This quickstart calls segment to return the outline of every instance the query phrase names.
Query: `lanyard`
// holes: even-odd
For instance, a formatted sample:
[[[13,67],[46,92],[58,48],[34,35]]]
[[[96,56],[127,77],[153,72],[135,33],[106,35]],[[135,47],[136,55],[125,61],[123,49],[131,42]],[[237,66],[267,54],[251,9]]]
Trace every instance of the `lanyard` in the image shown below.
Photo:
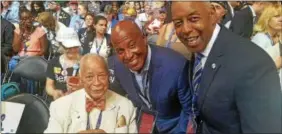
[[[104,40],[104,37],[102,40],[99,46],[97,39],[95,37],[95,44],[96,48],[96,52],[99,56],[99,53],[103,44]]]
[[[96,124],[96,128],[94,129],[99,129],[101,124],[102,118],[102,110],[99,114],[99,116]],[[92,129],[90,119],[90,113],[88,113],[87,116],[87,125],[86,130],[88,130]]]

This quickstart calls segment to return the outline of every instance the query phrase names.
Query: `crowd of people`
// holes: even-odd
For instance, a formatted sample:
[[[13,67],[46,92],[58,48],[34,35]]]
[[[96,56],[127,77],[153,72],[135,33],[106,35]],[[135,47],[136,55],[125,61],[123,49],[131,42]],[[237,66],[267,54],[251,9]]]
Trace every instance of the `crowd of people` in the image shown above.
[[[282,8],[281,1],[207,1],[203,2],[179,1],[38,1],[4,1],[1,4],[1,74],[12,71],[18,63],[28,57],[37,56],[44,58],[49,62],[46,72],[45,91],[48,96],[46,103],[50,103],[50,118],[45,133],[135,133],[139,132],[168,133],[282,133]],[[151,130],[144,131],[142,121],[144,113],[149,114],[153,121],[144,125]],[[15,82],[22,83],[17,78]]]

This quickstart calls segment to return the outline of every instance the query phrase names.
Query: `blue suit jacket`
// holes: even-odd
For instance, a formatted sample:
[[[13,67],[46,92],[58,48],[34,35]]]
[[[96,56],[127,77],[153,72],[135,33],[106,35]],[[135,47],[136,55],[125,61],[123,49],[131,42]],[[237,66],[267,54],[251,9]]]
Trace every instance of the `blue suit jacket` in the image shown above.
[[[186,132],[187,123],[189,114],[191,109],[191,94],[188,88],[188,61],[184,57],[170,49],[160,47],[151,45],[152,56],[149,69],[150,83],[150,90],[149,88],[151,102],[154,110],[158,111],[158,115],[156,125],[158,132],[163,133],[173,133]],[[134,85],[134,78],[131,73],[129,69],[123,64],[119,61],[116,55],[110,57],[108,62],[109,68],[113,70],[115,79],[112,85],[112,89],[120,94],[127,94],[129,99],[131,100],[136,107],[147,106],[143,102],[138,95],[138,90]],[[117,90],[121,88],[124,89],[125,93],[121,90]]]

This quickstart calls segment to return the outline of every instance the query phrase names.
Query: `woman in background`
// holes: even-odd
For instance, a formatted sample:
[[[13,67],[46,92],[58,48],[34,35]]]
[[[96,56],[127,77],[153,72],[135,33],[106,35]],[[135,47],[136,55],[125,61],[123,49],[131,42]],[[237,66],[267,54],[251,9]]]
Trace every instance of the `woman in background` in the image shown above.
[[[42,1],[32,1],[31,4],[31,12],[34,18],[35,17],[36,18],[38,14],[45,11],[44,2]]]
[[[106,33],[107,27],[107,22],[108,24],[107,18],[103,17],[105,16],[99,16],[99,15],[95,17],[94,24],[95,30],[95,34],[94,38],[92,42],[90,42],[90,53],[95,53],[105,58],[109,57],[111,54],[111,46],[110,35]]]
[[[282,86],[282,71],[281,69],[282,65],[281,60],[282,60],[281,56],[282,56],[281,48],[282,32],[282,7],[280,3],[276,3],[269,6],[264,10],[257,23],[254,28],[255,35],[253,36],[252,41],[267,52],[271,57],[275,63],[276,67],[279,71],[280,81]]]
[[[78,34],[80,42],[82,43],[83,55],[89,53],[91,48],[91,47],[89,43],[93,41],[95,33],[94,22],[95,17],[94,14],[88,13],[87,12],[85,19],[86,28],[83,28],[79,29]]]
[[[24,9],[20,14],[20,21],[19,28],[16,28],[14,33],[13,48],[14,52],[17,52],[20,57],[27,56],[40,56],[44,55],[47,47],[47,40],[46,35],[44,31],[41,27],[34,26],[33,23],[32,15],[30,11],[26,9]]]

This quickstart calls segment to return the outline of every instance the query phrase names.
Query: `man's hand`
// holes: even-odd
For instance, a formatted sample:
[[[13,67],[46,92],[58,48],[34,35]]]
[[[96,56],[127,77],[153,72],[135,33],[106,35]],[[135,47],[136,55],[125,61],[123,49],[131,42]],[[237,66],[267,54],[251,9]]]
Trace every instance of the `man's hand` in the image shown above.
[[[85,130],[78,132],[79,134],[90,133],[106,133],[104,130],[100,129],[93,129],[89,130]]]
[[[53,91],[52,96],[55,101],[57,99],[64,95],[62,91],[63,90],[57,89]]]

